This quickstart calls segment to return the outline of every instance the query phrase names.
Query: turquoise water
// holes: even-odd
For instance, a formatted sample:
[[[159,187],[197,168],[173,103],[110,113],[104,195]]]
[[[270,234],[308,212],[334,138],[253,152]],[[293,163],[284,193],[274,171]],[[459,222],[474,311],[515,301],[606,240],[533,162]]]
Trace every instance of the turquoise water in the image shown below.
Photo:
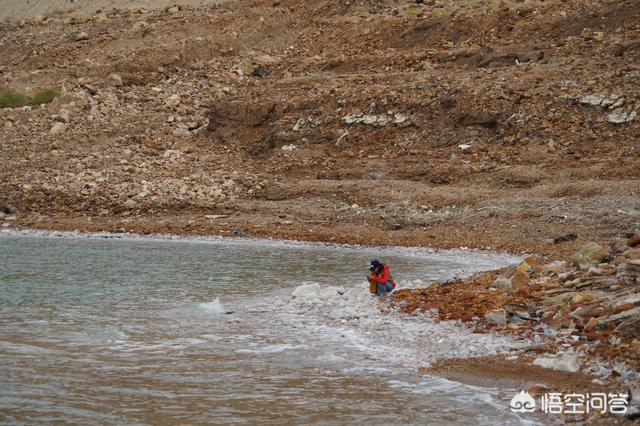
[[[435,323],[425,318],[382,314],[379,299],[370,297],[365,277],[368,262],[375,257],[391,264],[397,281],[406,288],[515,262],[512,257],[467,251],[436,252],[414,249],[381,249],[251,240],[175,240],[76,235],[24,235],[6,232],[0,235],[0,373],[4,379],[0,394],[0,421],[4,424],[44,423],[107,424],[354,424],[439,424],[521,423],[507,408],[514,390],[477,388],[417,374],[416,369],[442,357],[488,354],[517,343],[494,336],[472,334],[455,324]]]

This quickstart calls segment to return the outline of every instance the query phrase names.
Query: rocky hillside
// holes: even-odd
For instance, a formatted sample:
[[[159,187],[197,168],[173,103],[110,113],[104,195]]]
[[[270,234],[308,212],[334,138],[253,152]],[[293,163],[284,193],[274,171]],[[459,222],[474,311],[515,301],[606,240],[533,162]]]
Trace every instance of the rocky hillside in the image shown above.
[[[199,234],[247,234],[361,243],[488,247],[545,254],[571,253],[588,241],[605,241],[640,230],[640,4],[635,1],[446,1],[407,2],[258,0],[233,2],[201,7],[177,5],[155,10],[142,8],[78,10],[5,23],[0,28],[0,90],[16,90],[28,95],[44,87],[55,87],[63,94],[49,104],[0,109],[0,198],[5,226]]]

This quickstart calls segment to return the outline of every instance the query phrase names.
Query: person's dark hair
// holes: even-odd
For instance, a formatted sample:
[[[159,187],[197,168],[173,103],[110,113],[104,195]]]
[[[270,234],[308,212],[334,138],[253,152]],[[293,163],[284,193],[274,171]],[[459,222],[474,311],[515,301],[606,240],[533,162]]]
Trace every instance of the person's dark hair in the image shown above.
[[[376,271],[380,269],[383,265],[380,261],[376,260],[372,260],[370,264],[370,266],[369,270],[372,271]]]

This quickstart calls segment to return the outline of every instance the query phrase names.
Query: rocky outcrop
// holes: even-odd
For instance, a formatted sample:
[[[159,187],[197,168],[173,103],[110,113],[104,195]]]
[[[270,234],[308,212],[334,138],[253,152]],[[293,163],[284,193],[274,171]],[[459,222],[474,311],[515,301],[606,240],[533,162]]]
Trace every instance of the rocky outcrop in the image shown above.
[[[482,274],[467,280],[458,280],[412,291],[402,289],[394,295],[393,305],[406,313],[428,312],[442,320],[462,320],[482,331],[484,327],[522,335],[539,342],[546,341],[577,347],[595,342],[603,354],[614,353],[619,346],[619,339],[640,339],[640,234],[630,238],[614,240],[607,245],[587,243],[572,256],[572,262],[560,261],[545,263],[533,257],[528,257],[520,264],[495,273]],[[564,363],[554,359],[541,359],[538,365],[570,371],[575,370],[575,364],[570,368],[560,367]],[[640,366],[640,348],[629,343],[631,352],[624,357]]]

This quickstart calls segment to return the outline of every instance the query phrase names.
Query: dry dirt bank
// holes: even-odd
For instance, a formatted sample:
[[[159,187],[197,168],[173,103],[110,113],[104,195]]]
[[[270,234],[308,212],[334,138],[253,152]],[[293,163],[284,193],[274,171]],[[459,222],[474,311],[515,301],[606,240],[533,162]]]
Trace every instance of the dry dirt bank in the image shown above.
[[[231,4],[152,10],[134,7],[113,10],[61,13],[0,26],[0,87],[31,93],[42,86],[56,86],[64,94],[48,106],[0,110],[0,204],[7,208],[7,223],[22,226],[227,234],[236,229],[256,235],[369,243],[482,247],[547,254],[568,254],[588,240],[603,241],[639,229],[638,104],[638,5],[633,2],[528,2],[496,6],[488,3],[437,1],[425,6],[394,2],[318,3],[244,1]],[[553,239],[570,234],[578,238],[554,244]]]

